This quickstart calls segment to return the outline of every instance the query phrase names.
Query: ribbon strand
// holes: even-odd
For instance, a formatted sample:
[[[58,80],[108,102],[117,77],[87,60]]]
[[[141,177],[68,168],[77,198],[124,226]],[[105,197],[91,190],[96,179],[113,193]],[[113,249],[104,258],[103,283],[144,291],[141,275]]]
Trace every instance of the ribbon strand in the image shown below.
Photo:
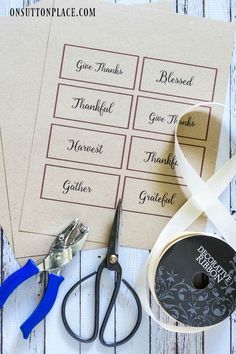
[[[180,121],[182,117],[196,108],[203,106],[215,106],[226,107],[222,104],[213,102],[204,102],[196,105],[187,110],[179,117],[178,122],[175,128],[175,151],[178,164],[188,188],[192,196],[176,213],[162,231],[153,247],[137,282],[137,288],[143,307],[149,316],[162,327],[167,330],[180,333],[197,333],[211,328],[215,326],[199,327],[185,326],[179,323],[177,326],[166,323],[158,319],[151,308],[149,301],[149,291],[151,291],[152,298],[156,301],[157,305],[160,306],[157,301],[154,288],[155,284],[155,272],[159,261],[164,251],[169,244],[186,234],[184,231],[204,212],[217,228],[225,239],[231,246],[232,248],[236,249],[236,222],[221,203],[218,198],[223,191],[228,185],[236,172],[236,155],[230,159],[213,175],[205,183],[197,173],[186,158],[180,146],[177,135]]]

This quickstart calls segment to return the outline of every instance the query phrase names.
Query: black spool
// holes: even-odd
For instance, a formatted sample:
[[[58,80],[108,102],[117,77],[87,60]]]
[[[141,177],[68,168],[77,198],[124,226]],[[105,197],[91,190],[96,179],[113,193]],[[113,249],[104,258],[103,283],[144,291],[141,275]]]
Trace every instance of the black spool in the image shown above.
[[[162,308],[173,318],[185,325],[196,327],[204,327],[211,326],[220,322],[229,317],[236,307],[236,254],[232,247],[225,242],[212,236],[206,235],[189,234],[178,240],[169,246],[162,256],[157,267],[155,277],[155,291],[157,299]]]

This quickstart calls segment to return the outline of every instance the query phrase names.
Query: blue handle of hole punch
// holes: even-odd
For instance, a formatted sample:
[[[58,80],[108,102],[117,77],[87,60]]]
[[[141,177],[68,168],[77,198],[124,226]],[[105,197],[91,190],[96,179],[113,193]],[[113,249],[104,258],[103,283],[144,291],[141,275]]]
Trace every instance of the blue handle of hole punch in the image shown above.
[[[31,332],[36,326],[39,323],[43,320],[50,311],[54,304],[58,293],[59,288],[61,284],[64,279],[62,276],[58,276],[53,274],[50,274],[48,278],[48,285],[44,295],[41,301],[29,318],[22,324],[20,328],[23,334],[24,339],[28,338]]]
[[[40,272],[37,266],[34,262],[34,261],[30,259],[27,262],[24,266],[12,274],[4,281],[0,287],[0,308],[2,308],[10,295],[18,286],[34,275]]]

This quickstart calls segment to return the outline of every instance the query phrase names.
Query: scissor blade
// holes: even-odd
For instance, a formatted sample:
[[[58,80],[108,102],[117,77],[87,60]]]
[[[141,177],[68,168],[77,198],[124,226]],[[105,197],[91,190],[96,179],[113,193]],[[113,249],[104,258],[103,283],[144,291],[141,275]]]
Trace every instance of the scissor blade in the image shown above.
[[[108,258],[112,255],[118,255],[118,249],[119,237],[120,225],[120,221],[122,209],[122,200],[121,198],[118,202],[115,214],[111,232],[109,241],[108,246],[108,250],[107,254]]]

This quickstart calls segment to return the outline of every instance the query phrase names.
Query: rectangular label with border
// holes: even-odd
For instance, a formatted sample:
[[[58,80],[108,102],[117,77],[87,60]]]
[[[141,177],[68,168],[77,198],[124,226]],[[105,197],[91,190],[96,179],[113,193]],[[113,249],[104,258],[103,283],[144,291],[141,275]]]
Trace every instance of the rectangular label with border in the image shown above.
[[[142,74],[140,84],[140,91],[148,92],[166,95],[203,101],[213,101],[214,97],[217,69],[210,67],[161,59],[145,57],[143,61]]]
[[[181,171],[179,171],[178,163],[176,157],[174,150],[174,144],[175,143],[158,139],[144,138],[136,136],[132,136],[131,139],[127,169],[140,172],[145,172],[155,174],[170,176],[182,177]],[[194,146],[189,144],[181,144],[182,149],[186,157],[191,163],[191,164],[200,175],[202,171],[204,160],[205,147],[198,146]]]
[[[65,44],[63,54],[60,75],[61,79],[73,80],[101,85],[130,89],[134,89],[136,79],[139,57],[136,55],[123,53],[112,51]]]
[[[62,84],[58,85],[54,114],[54,118],[90,123],[100,125],[104,125],[113,127],[128,128],[130,118],[133,96],[131,95],[101,90],[96,90],[92,88],[88,88]]]
[[[135,118],[133,128],[135,130],[173,136],[179,115],[183,114],[186,110],[191,109],[192,104],[188,103],[142,96],[138,96],[137,99],[135,111]],[[184,117],[183,118],[180,123],[181,125],[178,136],[199,140],[206,141],[208,133],[210,120],[211,108],[206,106],[199,108],[198,114],[192,112]]]
[[[55,201],[86,205],[105,208],[113,209],[116,204],[120,178],[121,177],[117,175],[92,171],[65,167],[53,165],[45,165],[41,194],[41,199],[45,199]]]
[[[129,177],[125,177],[124,187],[123,192],[123,210],[132,212],[137,213],[160,216],[169,218],[173,216],[178,209],[182,206],[185,201],[185,197],[181,188],[186,188],[179,184],[156,181],[145,179]]]
[[[93,130],[61,125],[53,124],[52,123],[50,131],[49,142],[47,156],[48,158],[79,163],[116,168],[120,169],[122,166],[126,137],[125,135],[104,132]]]

